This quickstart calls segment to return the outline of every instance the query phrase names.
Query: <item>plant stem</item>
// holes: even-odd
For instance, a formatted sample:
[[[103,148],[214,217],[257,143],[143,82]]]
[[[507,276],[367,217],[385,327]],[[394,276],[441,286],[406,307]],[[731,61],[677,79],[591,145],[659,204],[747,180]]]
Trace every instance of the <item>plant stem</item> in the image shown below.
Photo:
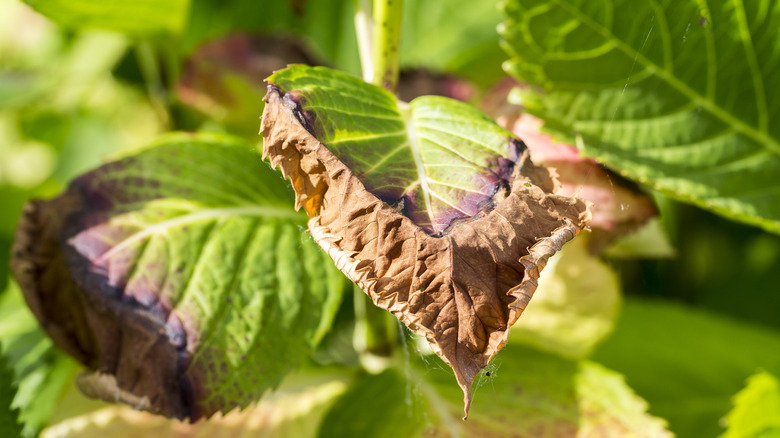
[[[162,125],[169,129],[171,122],[170,115],[168,112],[168,98],[164,84],[157,54],[152,46],[150,42],[142,42],[136,46],[136,55],[147,90],[150,101]]]
[[[393,353],[398,341],[398,335],[397,324],[394,317],[387,311],[375,306],[371,299],[356,285],[354,291],[354,303],[356,322],[354,337],[354,345],[360,356],[361,362],[366,369],[373,372],[378,372],[390,366]]]
[[[373,27],[372,6],[372,0],[355,0],[355,27],[364,82],[373,83],[374,79],[373,50],[373,44],[372,31]]]
[[[399,71],[399,49],[403,0],[374,0],[373,14],[374,18],[373,47],[373,84],[381,86],[394,92],[398,79]]]

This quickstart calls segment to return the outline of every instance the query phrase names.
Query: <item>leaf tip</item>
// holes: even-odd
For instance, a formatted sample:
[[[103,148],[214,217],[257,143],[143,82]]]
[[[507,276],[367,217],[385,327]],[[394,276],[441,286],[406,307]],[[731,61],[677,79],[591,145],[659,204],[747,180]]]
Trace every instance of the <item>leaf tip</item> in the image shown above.
[[[472,389],[474,378],[464,378],[467,376],[459,376],[458,371],[453,368],[456,372],[456,379],[459,385],[463,392],[464,396],[464,412],[463,421],[466,421],[468,419],[470,407],[472,402]]]

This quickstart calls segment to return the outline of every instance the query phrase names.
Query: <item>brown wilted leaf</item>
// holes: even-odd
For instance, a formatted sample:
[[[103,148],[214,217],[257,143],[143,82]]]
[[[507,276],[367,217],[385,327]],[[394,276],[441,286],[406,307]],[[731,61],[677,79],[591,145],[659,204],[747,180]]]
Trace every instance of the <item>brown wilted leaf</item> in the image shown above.
[[[74,248],[63,243],[63,239],[74,227],[74,215],[88,210],[88,201],[80,191],[74,189],[51,201],[32,201],[26,205],[15,236],[11,265],[12,271],[22,290],[29,306],[55,344],[86,366],[109,378],[101,380],[93,378],[89,395],[115,402],[145,399],[144,403],[132,403],[136,407],[171,417],[184,418],[190,415],[179,365],[181,352],[165,335],[165,324],[150,310],[118,298],[115,290],[105,287],[96,287],[96,274],[88,271],[88,266]]]
[[[305,96],[286,99],[278,87],[270,84],[262,120],[263,154],[290,179],[296,192],[296,208],[303,207],[310,217],[308,225],[314,240],[327,252],[341,270],[367,293],[376,305],[390,311],[416,333],[426,337],[435,352],[453,368],[458,383],[463,390],[466,415],[471,401],[471,387],[476,375],[505,344],[510,326],[519,318],[536,288],[536,282],[549,257],[587,225],[591,217],[586,202],[578,198],[555,195],[558,185],[553,172],[532,164],[526,146],[514,139],[507,140],[518,147],[519,156],[513,164],[513,173],[507,185],[497,184],[492,196],[474,216],[455,219],[441,232],[428,231],[365,188],[359,177],[310,132],[312,114],[300,106]],[[335,125],[331,130],[346,129]]]

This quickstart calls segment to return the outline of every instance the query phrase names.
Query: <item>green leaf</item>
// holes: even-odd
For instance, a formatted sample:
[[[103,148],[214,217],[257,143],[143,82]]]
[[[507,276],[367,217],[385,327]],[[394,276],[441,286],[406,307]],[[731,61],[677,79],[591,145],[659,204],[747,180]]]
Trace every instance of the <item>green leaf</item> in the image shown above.
[[[493,1],[449,0],[426,0],[426,1],[405,2],[402,23],[401,48],[401,67],[409,67],[422,68],[458,74],[483,87],[491,85],[504,76],[500,66],[505,57],[501,50],[495,29],[502,19],[500,12]]]
[[[676,252],[661,222],[658,218],[653,218],[640,228],[633,233],[627,235],[619,240],[605,251],[604,255],[610,258],[617,259],[646,258],[670,258],[675,256]]]
[[[230,137],[181,134],[168,136],[152,146],[105,165],[74,180],[66,192],[55,200],[29,204],[16,237],[13,270],[34,310],[59,345],[89,367],[114,376],[119,389],[143,399],[146,407],[172,416],[197,418],[254,401],[266,390],[277,386],[282,377],[297,366],[326,333],[341,299],[344,279],[322,252],[300,230],[306,219],[292,209],[289,188],[259,157],[252,146]],[[116,388],[91,388],[98,392],[119,393]]]
[[[335,403],[323,421],[319,437],[409,436],[494,437],[514,436],[539,438],[566,436],[669,436],[664,427],[664,422],[645,413],[646,403],[635,395],[625,384],[621,376],[594,363],[572,361],[550,354],[509,344],[479,378],[479,392],[483,392],[480,403],[475,404],[467,421],[462,421],[457,391],[450,383],[451,376],[434,357],[430,356],[424,361],[399,370],[392,369],[378,375],[362,377]]]
[[[4,356],[0,354],[0,434],[4,437],[12,438],[21,436],[22,429],[18,419],[18,411],[12,408],[12,401],[16,391],[13,380],[13,372],[8,367]],[[0,352],[2,351],[2,344],[0,344]]]
[[[728,217],[780,233],[780,125],[770,122],[780,114],[776,99],[768,98],[780,93],[780,77],[774,66],[780,57],[775,49],[775,30],[780,24],[780,4],[771,0],[724,1],[708,7],[700,1],[558,0],[510,0],[504,5],[508,20],[502,25],[503,45],[511,57],[504,68],[518,79],[542,88],[528,87],[520,94],[529,111],[548,121],[548,126],[576,141],[586,152],[624,174],[680,200],[703,207]]]
[[[349,390],[339,397],[323,419],[319,432],[319,438],[338,437],[409,437],[418,436],[422,431],[424,425],[423,421],[427,407],[418,394],[412,394],[413,389],[406,377],[394,369],[389,369],[377,375],[364,375],[353,382]]]
[[[510,341],[519,342],[572,359],[582,359],[588,356],[595,346],[610,333],[618,316],[621,300],[621,290],[617,275],[608,265],[588,252],[589,240],[583,236],[562,247],[561,251],[550,259],[539,279],[539,286],[523,315],[510,330]]]
[[[288,376],[277,391],[257,404],[253,404],[242,411],[235,409],[228,413],[193,423],[171,419],[135,410],[128,406],[104,404],[88,399],[74,387],[67,392],[50,426],[41,433],[42,437],[77,438],[90,437],[113,438],[161,438],[206,437],[314,438],[323,417],[336,398],[347,389],[346,376],[340,373],[321,372],[295,373]]]
[[[182,43],[185,53],[190,53],[206,41],[235,32],[251,32],[257,34],[267,33],[294,28],[296,24],[296,19],[289,1],[259,0],[198,0],[192,2]]]
[[[747,386],[734,397],[734,409],[726,416],[728,429],[720,438],[756,438],[763,437],[768,438],[780,436],[780,383],[774,375],[766,372],[761,372],[749,377]]]
[[[135,36],[144,36],[157,35],[163,33],[177,33],[182,30],[186,21],[190,0],[103,0],[99,1],[85,0],[25,0],[28,4],[41,13],[62,26],[75,29],[96,28],[118,31]]]
[[[355,2],[338,0],[303,1],[302,12],[298,26],[299,32],[324,65],[330,65],[340,70],[359,75],[361,71],[355,27]]]
[[[593,359],[625,375],[629,385],[650,403],[650,412],[668,420],[672,430],[681,437],[715,436],[721,431],[717,422],[729,409],[731,396],[741,389],[745,379],[761,367],[776,374],[780,371],[780,335],[767,329],[680,305],[658,301],[627,300],[620,319],[611,337],[595,350]]]
[[[357,77],[324,68],[296,65],[273,74],[267,81],[285,91],[287,99],[302,99],[306,128],[349,168],[373,194],[391,205],[396,205],[419,226],[428,231],[441,232],[456,218],[470,217],[480,212],[480,203],[488,201],[500,185],[510,177],[519,147],[511,133],[501,128],[491,119],[469,105],[452,99],[434,96],[420,97],[407,104],[398,101],[386,90],[367,84]]]
[[[23,436],[28,437],[37,436],[40,431],[49,421],[66,387],[72,383],[77,364],[54,347],[38,325],[34,317],[26,307],[20,291],[14,282],[10,282],[10,287],[0,296],[0,342],[2,346],[1,352],[8,360],[14,371],[17,390],[13,400],[13,406],[19,409],[19,421],[24,425]]]

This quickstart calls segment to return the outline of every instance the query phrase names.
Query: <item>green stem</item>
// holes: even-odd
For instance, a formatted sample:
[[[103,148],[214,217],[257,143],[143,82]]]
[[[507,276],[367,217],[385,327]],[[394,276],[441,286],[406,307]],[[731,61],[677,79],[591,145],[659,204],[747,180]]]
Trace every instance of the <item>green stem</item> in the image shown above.
[[[373,84],[381,86],[391,91],[395,91],[399,73],[399,49],[403,0],[374,0],[373,14],[374,18],[373,47]]]
[[[136,54],[140,69],[146,85],[150,102],[162,124],[168,129],[171,123],[170,116],[168,112],[168,98],[163,80],[161,71],[156,52],[149,42],[145,41],[139,43],[136,47]]]
[[[354,337],[354,343],[364,367],[370,371],[378,372],[390,366],[393,354],[399,339],[397,325],[394,316],[384,309],[376,307],[371,300],[359,287],[354,286],[354,303],[356,322]]]
[[[373,50],[373,39],[372,32],[373,28],[372,5],[372,0],[354,0],[355,8],[355,27],[364,82],[373,83],[374,79]]]

